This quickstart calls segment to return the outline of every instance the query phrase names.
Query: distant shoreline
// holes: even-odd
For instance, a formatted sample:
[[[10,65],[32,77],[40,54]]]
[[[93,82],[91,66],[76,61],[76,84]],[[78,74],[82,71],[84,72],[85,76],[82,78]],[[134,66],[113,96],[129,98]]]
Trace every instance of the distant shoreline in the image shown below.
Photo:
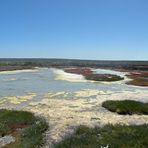
[[[132,70],[148,71],[148,61],[107,61],[87,60],[82,60],[64,59],[26,59],[6,59],[8,58],[4,59],[1,58],[0,61],[0,71],[13,70],[31,69],[35,67],[44,67],[48,68],[51,67],[55,68],[72,67],[70,66],[79,67],[85,67],[98,68],[119,70],[121,71]]]

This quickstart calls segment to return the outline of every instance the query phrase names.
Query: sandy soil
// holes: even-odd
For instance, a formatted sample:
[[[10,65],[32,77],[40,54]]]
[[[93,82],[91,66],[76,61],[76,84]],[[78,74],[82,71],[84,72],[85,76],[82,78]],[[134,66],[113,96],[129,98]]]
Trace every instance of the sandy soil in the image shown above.
[[[32,98],[36,96],[36,93],[29,93],[28,95],[20,96],[10,96],[4,97],[4,98],[0,100],[0,104],[3,104],[5,107],[7,103],[9,103],[17,105],[23,102],[25,102],[29,100],[34,99]]]
[[[147,123],[148,125],[148,116],[144,115],[133,115],[131,116],[127,115],[125,116],[110,112],[105,109],[101,106],[102,102],[106,100],[123,100],[128,99],[141,101],[146,102],[148,102],[148,91],[138,91],[138,90],[134,92],[124,91],[119,93],[115,93],[110,91],[106,92],[95,90],[88,89],[86,90],[82,90],[74,92],[73,93],[74,96],[76,96],[76,99],[69,99],[62,97],[68,95],[68,92],[60,92],[56,94],[52,94],[51,92],[45,95],[43,100],[39,102],[32,102],[25,110],[31,111],[38,115],[45,117],[49,124],[50,128],[46,133],[46,146],[48,146],[52,147],[52,144],[60,141],[66,136],[72,133],[76,127],[80,125],[84,125],[92,127],[97,126],[102,126],[109,123],[114,124],[124,124],[128,125],[133,124],[142,124]],[[59,96],[60,94],[62,99],[61,99],[55,97]]]
[[[37,72],[38,70],[38,68],[34,69],[30,69],[20,70],[6,71],[0,71],[0,74],[14,74],[28,72]]]
[[[84,76],[76,74],[75,74],[64,72],[64,70],[58,69],[52,69],[53,71],[56,75],[55,80],[62,80],[72,82],[85,82],[88,80],[85,80]]]

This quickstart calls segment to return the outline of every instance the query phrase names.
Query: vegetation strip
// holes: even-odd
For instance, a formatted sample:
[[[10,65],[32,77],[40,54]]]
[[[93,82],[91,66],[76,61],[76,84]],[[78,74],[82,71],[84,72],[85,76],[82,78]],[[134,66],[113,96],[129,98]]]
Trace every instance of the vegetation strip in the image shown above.
[[[54,148],[97,148],[106,147],[108,146],[110,148],[147,148],[148,144],[148,135],[147,137],[148,129],[148,125],[132,126],[125,126],[117,125],[115,126],[111,125],[107,125],[102,128],[97,127],[95,128],[90,128],[83,126],[78,127],[78,128],[74,134],[71,137],[67,138],[63,141],[55,145]]]
[[[130,73],[130,74],[126,76],[130,78],[130,79],[134,79],[126,83],[130,85],[141,86],[146,86],[144,87],[148,86],[148,72],[136,72],[138,73],[132,72],[134,73]]]
[[[85,77],[87,80],[100,81],[105,81],[110,82],[124,80],[124,78],[116,75],[106,74],[92,74],[90,75],[89,75]]]
[[[32,113],[23,111],[19,111],[7,110],[4,109],[0,110],[0,137],[4,137],[6,135],[11,135],[15,137],[16,141],[10,144],[5,146],[5,148],[36,148],[40,147],[43,143],[43,135],[42,135],[48,127],[48,126],[45,120],[41,118],[37,117],[35,117]]]
[[[119,114],[125,114],[123,115],[127,114],[131,115],[133,114],[137,114],[142,115],[140,114],[148,115],[148,103],[144,103],[132,100],[128,100],[118,101],[119,100],[115,101],[112,100],[108,101],[103,102],[102,106],[109,110],[109,111],[118,113]]]
[[[132,80],[126,83],[126,84],[131,85],[140,86],[147,87],[148,85],[148,80],[142,79],[136,79]]]
[[[68,73],[77,74],[83,75],[85,78],[85,79],[95,81],[105,81],[110,82],[124,80],[124,77],[121,77],[117,75],[109,74],[96,74],[89,68],[72,68],[70,69],[71,68],[63,70]]]

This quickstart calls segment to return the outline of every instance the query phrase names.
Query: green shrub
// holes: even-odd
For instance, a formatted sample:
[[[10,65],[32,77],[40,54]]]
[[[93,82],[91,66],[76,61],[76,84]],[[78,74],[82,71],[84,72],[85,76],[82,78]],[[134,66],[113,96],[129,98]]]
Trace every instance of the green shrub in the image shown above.
[[[115,101],[110,100],[112,101],[107,101],[103,102],[102,106],[109,110],[109,111],[116,112],[119,114],[130,114],[128,115],[137,114],[144,114],[148,115],[148,103],[144,103],[136,101],[131,100]]]
[[[44,120],[41,120],[37,121],[31,126],[27,128],[22,131],[22,143],[23,147],[29,148],[27,147],[35,148],[40,147],[43,143],[43,139],[42,134],[48,127],[45,121]]]
[[[13,143],[12,143],[6,147],[9,148],[36,148],[40,147],[43,143],[43,134],[48,127],[48,125],[44,119],[37,117],[34,116],[33,113],[28,112],[24,111],[20,111],[6,110],[2,109],[4,110],[0,110],[0,136],[4,136],[8,134],[12,134],[13,132],[17,132],[16,137],[17,140]],[[17,128],[22,128],[21,130],[17,130]]]
[[[106,127],[100,128],[98,127],[94,128],[90,128],[83,126],[78,127],[78,128],[74,134],[68,138],[67,138],[54,146],[54,148],[101,148],[101,146],[107,147],[106,146],[108,145],[109,148],[147,148],[148,144],[148,135],[147,137],[148,131],[148,125],[132,126],[125,126],[115,125],[117,126],[109,125],[104,126]]]
[[[116,81],[124,80],[124,78],[116,75],[104,74],[90,74],[92,75],[88,75],[85,77],[87,80],[100,81],[105,81],[109,82]]]

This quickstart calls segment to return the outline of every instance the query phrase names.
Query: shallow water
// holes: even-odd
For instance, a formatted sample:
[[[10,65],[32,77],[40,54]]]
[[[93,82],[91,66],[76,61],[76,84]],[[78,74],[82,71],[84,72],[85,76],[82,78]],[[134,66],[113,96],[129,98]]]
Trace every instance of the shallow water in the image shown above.
[[[4,72],[0,73],[0,108],[10,108],[28,110],[33,112],[38,115],[45,117],[51,128],[46,134],[47,141],[47,146],[51,145],[56,142],[62,140],[64,136],[72,132],[75,126],[81,125],[83,124],[89,126],[103,125],[108,123],[117,124],[139,124],[148,123],[148,117],[143,115],[143,116],[136,115],[130,116],[123,116],[112,113],[101,107],[102,102],[106,100],[123,100],[128,99],[141,101],[148,102],[148,87],[140,87],[128,85],[124,84],[128,80],[125,76],[126,73],[111,71],[97,69],[96,73],[106,73],[117,74],[125,77],[124,81],[120,81],[111,83],[103,82],[94,82],[86,80],[81,76],[73,74],[68,74],[61,70],[57,69],[53,69],[41,68],[43,69],[28,70],[9,72]]]
[[[4,99],[7,100],[7,97],[20,96],[27,96],[31,93],[37,94],[36,95],[32,97],[38,100],[41,100],[43,95],[49,92],[55,93],[62,92],[66,92],[70,94],[67,97],[71,98],[76,97],[71,94],[73,92],[86,89],[93,89],[101,91],[111,91],[115,93],[117,93],[125,91],[139,91],[148,90],[147,88],[146,88],[131,86],[124,84],[124,81],[110,83],[92,82],[85,80],[82,76],[73,74],[69,74],[62,71],[63,70],[55,69],[51,69],[43,68],[41,69],[16,71],[8,72],[0,72],[0,100]],[[108,73],[115,74],[115,73],[123,76],[125,74],[124,73],[112,71],[110,70],[101,70],[99,69],[95,71],[98,73]],[[14,104],[8,101],[7,103],[9,102],[9,107],[14,105]],[[24,102],[28,103],[29,102],[24,101],[20,102],[20,104],[24,105]],[[60,96],[60,99],[62,99],[62,96]],[[19,102],[16,106],[18,107]]]
[[[73,83],[68,81],[60,80],[55,79],[56,75],[52,69],[40,69],[36,70],[29,71],[15,72],[10,72],[0,73],[0,97],[19,95],[25,95],[31,92],[39,94],[37,95],[43,94],[49,91],[59,92],[60,91],[75,91],[81,89],[90,89],[109,90],[116,91],[129,90],[133,91],[137,89],[148,89],[146,88],[141,88],[130,86],[123,84],[116,84],[118,83],[111,84],[97,83],[91,83],[86,81],[85,83],[80,81]]]

